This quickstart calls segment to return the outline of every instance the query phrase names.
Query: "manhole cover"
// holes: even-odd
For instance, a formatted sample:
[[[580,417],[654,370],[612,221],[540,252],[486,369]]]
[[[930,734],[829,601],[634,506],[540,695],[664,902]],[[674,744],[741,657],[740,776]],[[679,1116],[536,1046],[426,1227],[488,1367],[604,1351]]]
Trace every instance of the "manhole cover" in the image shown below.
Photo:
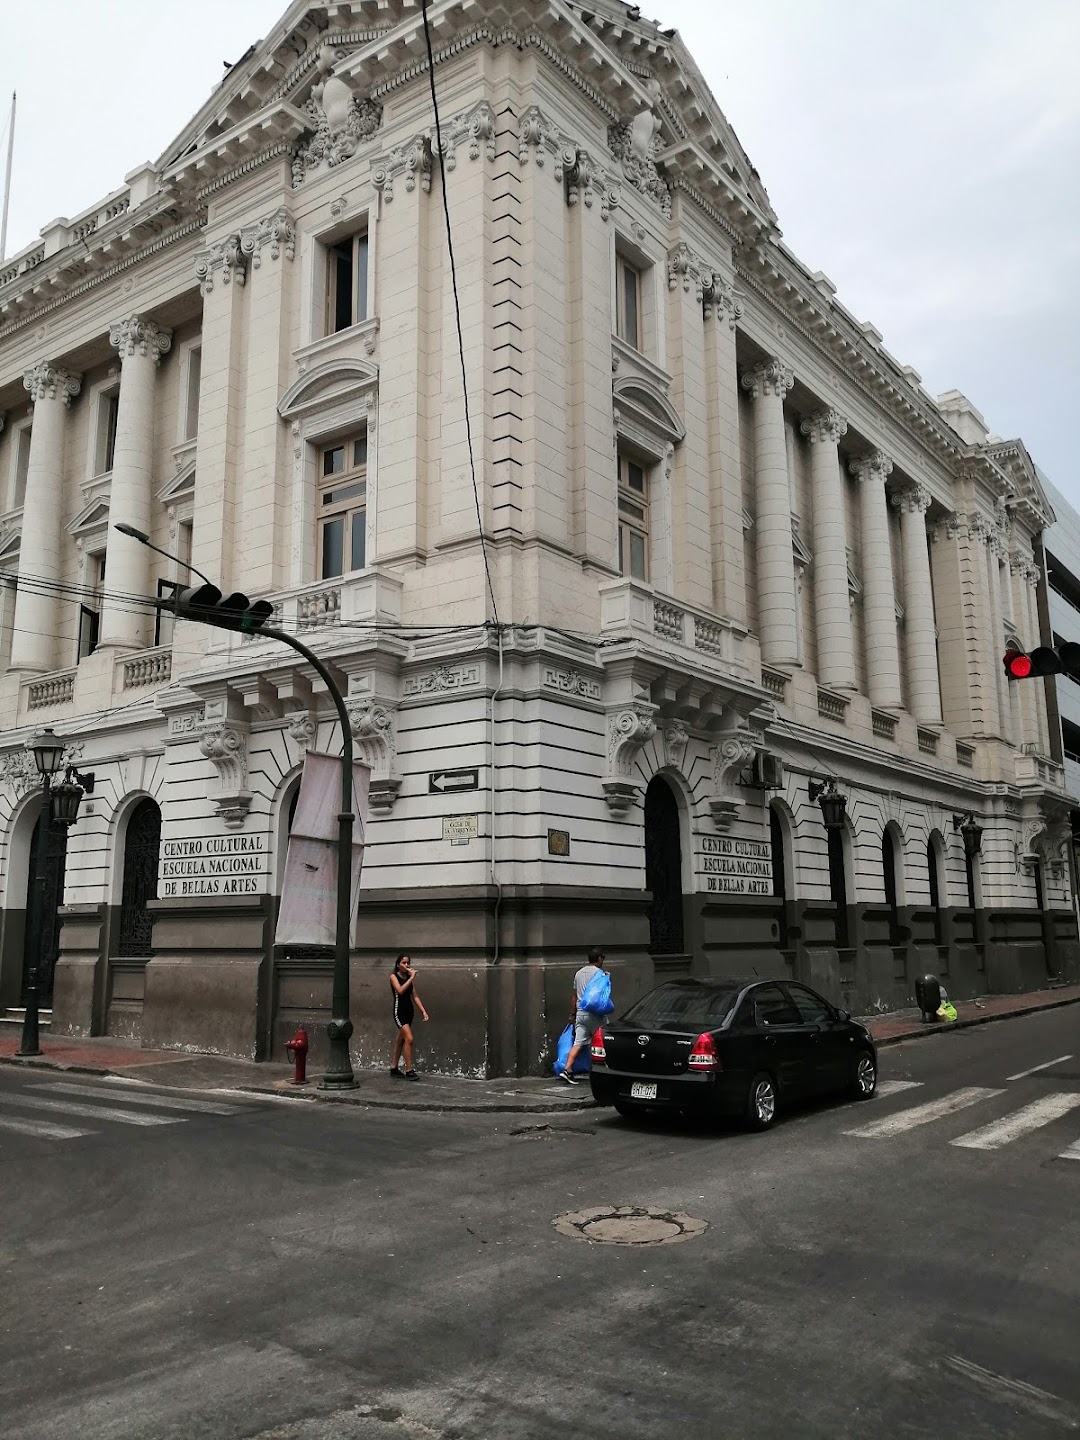
[[[560,1234],[596,1243],[643,1246],[673,1243],[698,1238],[709,1228],[706,1221],[683,1214],[651,1207],[633,1206],[602,1206],[559,1216],[551,1223]]]

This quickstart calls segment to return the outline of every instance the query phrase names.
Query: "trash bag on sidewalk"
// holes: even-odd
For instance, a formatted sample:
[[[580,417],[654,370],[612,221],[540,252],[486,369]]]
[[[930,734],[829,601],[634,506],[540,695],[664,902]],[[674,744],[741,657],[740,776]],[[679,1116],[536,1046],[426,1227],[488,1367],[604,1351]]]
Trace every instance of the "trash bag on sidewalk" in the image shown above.
[[[565,1070],[568,1057],[573,1044],[574,1024],[568,1022],[559,1037],[554,1068],[556,1074],[560,1074]],[[588,1074],[591,1064],[589,1047],[585,1045],[579,1053],[575,1060],[573,1074]]]
[[[954,1005],[950,1001],[945,1000],[936,1012],[938,1018],[947,1021],[956,1021],[958,1018],[958,1014]]]

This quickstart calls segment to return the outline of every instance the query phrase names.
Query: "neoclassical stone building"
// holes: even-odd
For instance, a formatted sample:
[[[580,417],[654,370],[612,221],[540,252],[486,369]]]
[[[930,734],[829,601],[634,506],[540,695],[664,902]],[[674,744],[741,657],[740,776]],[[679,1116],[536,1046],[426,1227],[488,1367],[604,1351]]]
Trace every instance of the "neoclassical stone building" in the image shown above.
[[[305,750],[339,748],[329,700],[297,655],[270,641],[172,623],[143,604],[196,567],[228,588],[274,599],[280,624],[307,639],[337,672],[372,783],[353,971],[358,1063],[385,1062],[389,956],[408,946],[423,974],[429,1062],[470,1074],[535,1070],[564,1019],[568,975],[589,943],[605,945],[624,1001],[663,973],[798,973],[858,1011],[908,1002],[916,973],[939,970],[957,993],[1016,987],[1076,968],[1078,943],[1064,858],[1066,802],[1040,688],[1005,683],[1004,642],[1037,638],[1033,542],[1052,516],[1023,443],[994,441],[958,392],[935,398],[783,243],[765,188],[681,41],[618,2],[435,0],[430,9],[443,144],[435,134],[419,6],[300,2],[236,65],[167,151],[85,215],[57,221],[0,272],[0,890],[0,1005],[18,1007],[28,949],[56,945],[53,1031],[139,1035],[146,1044],[279,1056],[286,1034],[327,1014],[330,967],[324,954],[275,946],[275,920],[293,804]],[[39,799],[22,745],[48,722],[97,781],[61,854],[54,836],[45,909],[30,894]],[[443,209],[444,186],[454,238],[465,388]],[[111,528],[118,521],[146,530],[168,561]]]

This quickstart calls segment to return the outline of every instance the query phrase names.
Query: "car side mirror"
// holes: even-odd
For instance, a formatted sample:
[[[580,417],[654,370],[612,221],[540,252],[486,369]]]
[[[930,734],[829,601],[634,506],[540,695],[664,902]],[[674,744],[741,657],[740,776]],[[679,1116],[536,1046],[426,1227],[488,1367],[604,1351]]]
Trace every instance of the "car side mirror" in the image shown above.
[[[837,1019],[842,1022],[846,1022],[850,1020],[852,1015],[845,1010],[841,1009],[837,1011]]]

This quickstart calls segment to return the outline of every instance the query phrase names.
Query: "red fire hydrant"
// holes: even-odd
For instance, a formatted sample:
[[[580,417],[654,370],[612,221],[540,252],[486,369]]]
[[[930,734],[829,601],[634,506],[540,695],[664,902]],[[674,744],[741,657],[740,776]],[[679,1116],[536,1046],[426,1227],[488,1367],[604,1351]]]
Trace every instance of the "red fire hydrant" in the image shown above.
[[[305,1030],[301,1025],[292,1039],[286,1042],[286,1050],[295,1065],[295,1071],[292,1083],[299,1085],[306,1084],[306,1059],[309,1047],[308,1038]]]

